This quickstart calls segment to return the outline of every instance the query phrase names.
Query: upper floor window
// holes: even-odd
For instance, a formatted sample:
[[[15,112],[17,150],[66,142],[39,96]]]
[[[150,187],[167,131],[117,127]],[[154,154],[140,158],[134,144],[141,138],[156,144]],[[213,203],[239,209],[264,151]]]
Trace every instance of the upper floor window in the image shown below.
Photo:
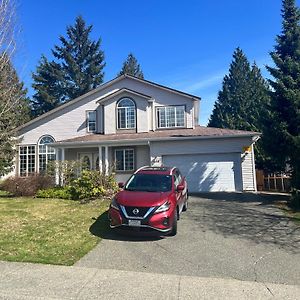
[[[117,128],[120,129],[131,129],[136,127],[136,110],[134,101],[129,98],[123,98],[118,102],[117,107]]]
[[[90,132],[95,132],[96,130],[96,111],[88,111],[87,114],[87,131]]]
[[[170,106],[168,107],[158,107],[157,110],[157,120],[158,128],[165,128],[180,127],[184,127],[185,123],[185,107],[183,106]]]
[[[40,140],[38,146],[39,167],[39,171],[45,171],[48,163],[51,161],[55,160],[55,149],[47,145],[50,143],[54,143],[55,141],[51,136],[47,135],[48,136],[43,136]]]

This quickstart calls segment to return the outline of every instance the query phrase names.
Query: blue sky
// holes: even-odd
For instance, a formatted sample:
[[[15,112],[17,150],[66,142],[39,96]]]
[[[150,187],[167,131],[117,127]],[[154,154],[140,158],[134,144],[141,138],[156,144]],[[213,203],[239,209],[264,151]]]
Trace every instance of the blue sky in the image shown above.
[[[194,94],[201,97],[200,125],[206,125],[218,92],[221,87],[223,76],[227,73],[234,49],[238,46],[242,48],[251,62],[255,60],[258,65],[263,69],[263,75],[268,76],[263,65],[272,63],[269,54],[275,43],[275,37],[281,30],[281,0],[253,0],[249,1],[227,0],[217,0],[213,1],[201,0],[178,0],[118,1],[80,0],[52,0],[45,1],[19,0],[19,17],[22,29],[19,46],[15,62],[21,78],[31,94],[31,74],[35,69],[42,53],[51,58],[51,48],[58,43],[58,35],[65,35],[67,25],[73,24],[77,15],[81,14],[88,24],[93,24],[92,38],[97,39],[101,37],[106,62],[105,73],[105,81],[114,78],[119,71],[124,60],[129,52],[133,52],[141,65],[146,79]]]

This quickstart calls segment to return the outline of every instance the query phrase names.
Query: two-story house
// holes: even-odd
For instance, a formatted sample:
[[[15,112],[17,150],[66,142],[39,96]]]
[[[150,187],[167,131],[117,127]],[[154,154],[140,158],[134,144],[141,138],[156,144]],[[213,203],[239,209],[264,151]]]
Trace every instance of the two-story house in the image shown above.
[[[50,160],[82,160],[92,169],[98,169],[106,173],[110,169],[114,169],[118,181],[126,181],[136,168],[146,165],[162,165],[177,166],[186,177],[189,185],[189,192],[214,191],[251,191],[256,190],[254,156],[253,145],[260,135],[255,132],[210,128],[198,125],[199,106],[200,98],[156,83],[126,75],[122,75],[75,99],[25,124],[19,128],[21,140],[16,159],[15,174],[23,176],[44,170]]]

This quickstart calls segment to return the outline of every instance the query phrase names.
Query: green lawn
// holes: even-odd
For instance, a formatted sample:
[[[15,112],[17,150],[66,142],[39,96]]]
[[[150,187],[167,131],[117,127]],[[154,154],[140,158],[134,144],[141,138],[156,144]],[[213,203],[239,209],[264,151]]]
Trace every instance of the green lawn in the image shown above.
[[[92,249],[100,240],[100,238],[91,234],[89,230],[91,226],[100,215],[102,215],[102,230],[107,230],[108,225],[106,219],[103,217],[108,207],[108,201],[96,200],[82,205],[76,201],[66,200],[23,198],[13,198],[7,197],[2,193],[0,196],[0,260],[43,263],[65,265],[72,265],[78,260]]]

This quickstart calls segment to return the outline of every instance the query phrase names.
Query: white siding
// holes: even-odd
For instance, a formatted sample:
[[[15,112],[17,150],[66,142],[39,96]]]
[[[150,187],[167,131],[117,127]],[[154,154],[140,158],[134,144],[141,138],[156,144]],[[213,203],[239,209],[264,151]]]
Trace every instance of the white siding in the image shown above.
[[[243,190],[246,191],[254,191],[256,190],[255,177],[255,168],[253,164],[254,159],[254,155],[253,150],[252,148],[251,152],[246,153],[242,154],[242,170],[243,186]]]
[[[42,119],[35,122],[20,130],[20,136],[23,137],[22,144],[35,144],[42,135],[49,134],[57,141],[85,135],[87,134],[86,129],[86,110],[97,110],[97,129],[101,132],[101,127],[100,122],[102,122],[100,107],[96,102],[100,97],[115,89],[127,88],[153,97],[155,100],[155,105],[186,105],[186,113],[187,127],[194,127],[192,108],[194,104],[193,100],[150,85],[146,83],[140,82],[129,78],[125,78],[102,90],[87,96],[81,100],[66,107]],[[137,116],[138,120],[138,132],[144,132],[150,130],[149,125],[147,109],[148,102],[144,99],[139,102],[141,106]],[[105,133],[114,133],[116,128],[116,122],[115,105],[105,108],[105,119],[104,121]]]

